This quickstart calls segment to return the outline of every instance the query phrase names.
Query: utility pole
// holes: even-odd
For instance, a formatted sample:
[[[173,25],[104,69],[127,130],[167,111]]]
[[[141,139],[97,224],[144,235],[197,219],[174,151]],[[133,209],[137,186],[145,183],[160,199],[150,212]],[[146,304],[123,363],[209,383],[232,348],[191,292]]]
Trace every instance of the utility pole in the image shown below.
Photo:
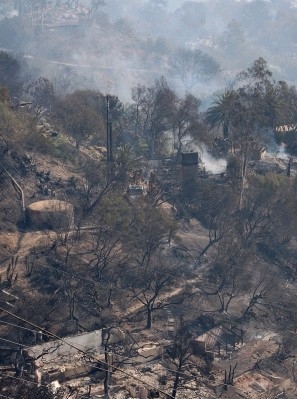
[[[107,163],[108,165],[113,162],[113,149],[112,130],[112,121],[110,121],[109,108],[109,97],[110,96],[106,95],[106,133],[107,153]]]
[[[106,95],[106,135],[107,153],[107,163],[109,167],[109,165],[111,160],[110,157],[110,137],[109,112],[109,97],[110,96]]]
[[[109,160],[112,164],[113,160],[113,150],[112,133],[112,121],[110,121],[109,124]]]
[[[107,155],[107,181],[109,181],[112,176],[112,171],[113,153],[113,149],[112,130],[112,121],[110,121],[109,108],[110,103],[109,100],[109,95],[106,95],[106,135]]]

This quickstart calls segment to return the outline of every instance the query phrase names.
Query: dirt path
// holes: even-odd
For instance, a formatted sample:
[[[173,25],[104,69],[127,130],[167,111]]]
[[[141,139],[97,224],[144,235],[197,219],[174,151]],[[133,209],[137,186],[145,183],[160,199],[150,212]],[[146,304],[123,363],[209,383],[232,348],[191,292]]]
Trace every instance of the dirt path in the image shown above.
[[[132,316],[138,311],[146,307],[139,301],[138,301],[135,299],[131,304],[131,305],[129,308],[123,315],[124,318],[128,318]],[[160,296],[158,300],[164,302],[168,300],[168,299],[178,295],[182,293],[184,287],[181,287],[177,288],[172,291],[167,292]]]
[[[29,231],[31,232],[26,232],[4,233],[0,235],[0,240],[6,240],[7,244],[11,249],[12,256],[17,257],[18,255],[18,268],[23,269],[26,256],[27,256],[32,248],[39,245],[43,243],[49,242],[49,238],[41,231]],[[8,265],[11,261],[11,258],[7,261],[3,262],[0,266],[0,274],[1,278],[5,281],[6,275],[5,275]]]

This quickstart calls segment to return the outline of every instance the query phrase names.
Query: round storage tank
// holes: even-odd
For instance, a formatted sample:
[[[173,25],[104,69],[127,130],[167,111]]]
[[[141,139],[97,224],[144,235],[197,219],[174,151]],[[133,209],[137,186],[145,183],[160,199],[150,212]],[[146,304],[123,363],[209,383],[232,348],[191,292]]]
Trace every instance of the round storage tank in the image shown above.
[[[27,216],[29,224],[33,227],[47,229],[68,229],[73,224],[74,214],[73,209],[73,205],[65,201],[55,200],[43,200],[30,204],[27,208]]]

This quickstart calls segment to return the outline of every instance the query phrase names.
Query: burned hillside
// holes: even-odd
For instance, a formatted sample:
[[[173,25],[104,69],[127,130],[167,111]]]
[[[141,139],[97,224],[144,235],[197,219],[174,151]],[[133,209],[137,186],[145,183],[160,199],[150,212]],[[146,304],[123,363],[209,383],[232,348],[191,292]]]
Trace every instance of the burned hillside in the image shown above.
[[[202,110],[201,101],[189,92],[180,97],[163,76],[150,85],[134,86],[129,104],[124,104],[117,95],[84,88],[58,95],[48,78],[33,80],[29,85],[24,81],[0,77],[0,205],[1,209],[0,356],[2,377],[0,389],[5,396],[18,397],[17,386],[8,387],[7,380],[16,378],[46,390],[56,380],[57,394],[67,398],[104,395],[114,398],[131,397],[237,397],[256,398],[259,393],[269,396],[295,394],[296,313],[294,309],[296,282],[296,159],[285,139],[280,146],[278,126],[295,124],[297,98],[295,88],[275,80],[265,60],[261,57],[237,76],[237,86],[218,95],[206,112]],[[16,64],[15,77],[22,77],[22,62],[0,51],[0,65]],[[19,98],[15,98],[15,82],[19,82]],[[218,162],[223,169],[211,168],[210,163]],[[273,139],[277,150],[271,152],[269,146]]]

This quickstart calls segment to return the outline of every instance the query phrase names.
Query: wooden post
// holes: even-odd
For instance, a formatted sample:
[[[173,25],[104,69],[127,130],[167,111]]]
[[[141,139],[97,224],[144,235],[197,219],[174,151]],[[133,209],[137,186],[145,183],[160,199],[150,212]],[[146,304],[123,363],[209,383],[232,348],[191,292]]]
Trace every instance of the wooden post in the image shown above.
[[[227,390],[227,386],[228,388],[227,381],[227,372],[225,369],[224,383],[224,390],[228,391]]]
[[[228,385],[232,384],[231,383],[231,374],[232,374],[231,370],[231,366],[230,364],[229,370],[228,381]]]
[[[238,363],[237,362],[232,371],[230,384],[233,385],[234,383],[234,378],[235,370],[237,366]]]

